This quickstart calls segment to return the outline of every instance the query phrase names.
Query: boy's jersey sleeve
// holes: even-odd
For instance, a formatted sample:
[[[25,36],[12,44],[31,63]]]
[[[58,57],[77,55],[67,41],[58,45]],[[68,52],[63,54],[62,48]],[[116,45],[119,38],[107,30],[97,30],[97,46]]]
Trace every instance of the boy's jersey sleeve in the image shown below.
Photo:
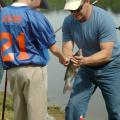
[[[48,48],[56,42],[55,37],[55,35],[53,29],[51,25],[44,15],[43,14],[39,12],[35,12],[34,14],[30,13],[29,17],[31,18],[29,18],[31,22],[30,24],[31,25],[29,26],[33,28],[31,29],[36,38],[38,38],[38,41],[43,43],[41,44],[43,48],[46,47],[44,48]]]

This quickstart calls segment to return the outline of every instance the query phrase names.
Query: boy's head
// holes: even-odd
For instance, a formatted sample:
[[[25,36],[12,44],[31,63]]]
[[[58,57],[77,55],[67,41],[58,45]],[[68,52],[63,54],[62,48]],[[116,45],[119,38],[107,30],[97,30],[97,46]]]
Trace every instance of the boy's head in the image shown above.
[[[25,3],[34,8],[39,8],[48,9],[49,8],[47,0],[13,0],[13,2],[16,2]]]

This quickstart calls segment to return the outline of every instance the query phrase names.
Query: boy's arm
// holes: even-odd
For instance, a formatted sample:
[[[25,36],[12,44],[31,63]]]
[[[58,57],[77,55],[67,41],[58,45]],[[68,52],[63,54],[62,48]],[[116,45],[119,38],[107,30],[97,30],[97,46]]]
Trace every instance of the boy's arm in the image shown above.
[[[54,44],[49,48],[52,53],[57,57],[59,58],[60,63],[64,64],[62,65],[67,65],[68,60],[66,58],[62,53],[59,48],[58,48],[56,44]]]

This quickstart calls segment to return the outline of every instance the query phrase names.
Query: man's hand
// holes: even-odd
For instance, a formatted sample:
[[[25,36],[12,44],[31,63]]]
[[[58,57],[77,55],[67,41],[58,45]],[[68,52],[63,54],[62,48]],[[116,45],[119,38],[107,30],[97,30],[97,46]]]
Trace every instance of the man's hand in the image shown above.
[[[71,62],[72,61],[74,66],[76,67],[80,67],[81,65],[85,65],[86,61],[85,62],[85,57],[81,56],[75,56],[71,58]]]
[[[77,67],[79,67],[85,63],[85,57],[83,57],[82,50],[81,48],[78,52],[79,52],[79,55],[73,55],[71,59],[71,61],[72,61],[74,66]]]
[[[83,56],[81,51],[81,55],[79,56],[73,56],[71,59],[71,60],[74,64],[74,66],[79,67],[84,65],[89,66],[93,66],[91,67],[95,66],[99,66],[103,65],[108,62],[109,62],[110,59],[112,55],[112,50],[114,46],[114,42],[104,42],[100,43],[100,46],[101,50],[89,56]]]
[[[73,65],[77,67],[79,67],[86,64],[86,57],[80,56],[74,56],[73,59],[70,60],[74,63]]]

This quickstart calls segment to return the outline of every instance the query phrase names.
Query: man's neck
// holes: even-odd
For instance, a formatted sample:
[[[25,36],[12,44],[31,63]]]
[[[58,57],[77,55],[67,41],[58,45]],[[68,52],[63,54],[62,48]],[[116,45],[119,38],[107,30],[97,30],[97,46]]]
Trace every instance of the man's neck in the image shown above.
[[[90,17],[92,12],[93,6],[89,4],[88,9],[86,12],[86,19],[87,21]]]

